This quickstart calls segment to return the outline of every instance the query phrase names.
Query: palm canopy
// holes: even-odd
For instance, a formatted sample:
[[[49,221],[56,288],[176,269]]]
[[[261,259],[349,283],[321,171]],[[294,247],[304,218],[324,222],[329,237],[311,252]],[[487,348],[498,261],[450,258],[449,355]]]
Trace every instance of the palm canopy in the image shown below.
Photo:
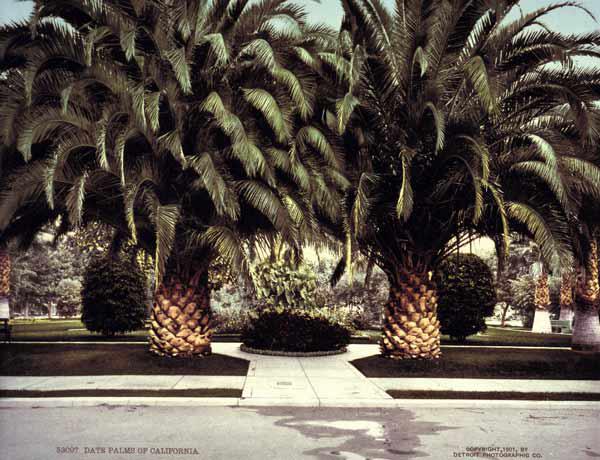
[[[556,266],[572,253],[569,241],[568,222],[577,204],[575,189],[584,189],[587,196],[599,197],[599,170],[581,153],[598,142],[600,118],[596,103],[600,97],[600,71],[578,67],[575,59],[582,56],[600,56],[600,31],[584,35],[565,35],[543,27],[544,15],[559,8],[580,7],[576,2],[564,2],[529,13],[511,21],[506,18],[518,5],[518,0],[397,0],[394,11],[387,10],[379,0],[343,0],[345,15],[336,52],[324,57],[330,82],[330,126],[343,135],[351,184],[346,200],[344,232],[356,242],[360,250],[375,258],[394,283],[403,271],[425,274],[453,250],[453,246],[475,236],[490,235],[507,247],[510,229],[530,235],[539,243],[546,261]]]
[[[41,225],[60,216],[65,229],[92,221],[106,222],[116,229],[117,238],[132,239],[155,255],[158,277],[171,268],[191,276],[217,253],[238,266],[245,265],[241,241],[277,232],[293,245],[316,234],[315,215],[336,221],[336,205],[347,182],[340,172],[343,158],[333,136],[316,115],[317,53],[332,40],[331,30],[306,24],[304,9],[284,0],[183,0],[133,0],[127,1],[37,0],[31,21],[6,27],[0,31],[0,53],[2,70],[0,126],[4,161],[2,173],[2,202],[0,206],[0,234],[3,240],[35,232]]]

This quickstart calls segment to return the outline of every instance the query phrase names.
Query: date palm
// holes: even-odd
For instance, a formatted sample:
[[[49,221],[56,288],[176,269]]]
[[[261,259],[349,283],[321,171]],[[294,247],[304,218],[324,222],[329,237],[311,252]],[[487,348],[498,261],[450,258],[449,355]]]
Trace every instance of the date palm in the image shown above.
[[[575,288],[575,301],[573,322],[572,349],[576,351],[589,352],[600,352],[600,262],[600,204],[600,199],[593,200],[589,198],[581,205],[576,236],[578,242],[577,249],[578,275],[578,279]],[[600,156],[595,160],[600,162]]]
[[[559,320],[572,322],[574,314],[573,306],[574,302],[574,284],[573,275],[570,273],[565,273],[562,277],[561,281],[560,292],[559,300],[560,308]]]
[[[8,305],[9,303],[10,289],[11,260],[9,253],[7,249],[0,247],[0,303],[7,311],[9,310]]]
[[[336,205],[347,182],[340,173],[342,156],[316,114],[316,54],[332,36],[327,29],[306,24],[304,10],[283,0],[252,2],[245,0],[41,1],[36,1],[33,19],[27,24],[12,26],[2,32],[9,78],[2,86],[3,104],[0,115],[3,148],[10,156],[21,156],[20,163],[4,173],[0,223],[1,240],[24,239],[44,222],[60,217],[65,230],[94,220],[114,227],[116,242],[131,240],[154,256],[157,287],[152,313],[151,350],[171,356],[194,356],[210,352],[211,320],[207,269],[217,255],[242,271],[248,267],[242,247],[244,240],[267,238],[275,232],[293,247],[316,233],[315,214],[336,220]]]
[[[591,143],[598,141],[598,117],[593,105],[598,95],[598,71],[580,69],[572,63],[576,56],[599,55],[600,33],[571,37],[537,26],[547,12],[576,4],[570,1],[536,11],[511,22],[506,17],[516,8],[517,0],[494,1],[398,0],[392,13],[378,0],[343,0],[345,15],[337,51],[324,56],[331,76],[331,122],[344,138],[351,186],[346,198],[346,220],[338,232],[385,271],[391,284],[389,300],[384,309],[385,322],[380,351],[389,358],[437,358],[440,354],[436,291],[430,277],[437,265],[460,245],[476,236],[489,235],[498,240],[502,255],[507,251],[509,230],[531,236],[539,245],[546,264],[555,269],[573,260],[568,228],[569,212],[575,205],[567,191],[575,180],[597,193],[597,168],[578,158],[572,147],[576,140]],[[557,70],[547,67],[551,63],[566,64]]]
[[[549,279],[547,270],[542,266],[541,272],[538,276],[536,282],[534,294],[534,298],[535,310],[532,328],[532,332],[543,333],[552,333],[549,312],[549,308],[551,304],[550,297]]]

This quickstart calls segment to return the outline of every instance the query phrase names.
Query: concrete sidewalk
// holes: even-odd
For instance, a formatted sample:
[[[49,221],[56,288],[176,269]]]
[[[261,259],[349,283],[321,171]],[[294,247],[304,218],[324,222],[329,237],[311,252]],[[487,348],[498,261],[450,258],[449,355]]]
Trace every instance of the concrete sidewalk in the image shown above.
[[[213,352],[249,360],[248,376],[120,375],[53,377],[0,377],[0,390],[52,391],[65,390],[171,390],[194,389],[233,389],[242,390],[242,398],[193,398],[205,400],[207,405],[273,406],[310,406],[396,407],[399,400],[394,400],[385,392],[389,390],[422,391],[500,392],[581,393],[600,394],[600,381],[564,380],[466,379],[414,378],[367,378],[348,362],[379,353],[377,345],[365,344],[350,345],[347,353],[333,356],[300,358],[257,355],[242,352],[238,343],[213,343]],[[95,399],[105,404],[107,400],[149,402],[153,398],[71,398],[73,403],[92,404]],[[59,402],[70,398],[38,398],[45,405]],[[176,400],[188,401],[192,398],[158,398],[176,403]],[[9,402],[5,399],[0,402],[0,407]]]

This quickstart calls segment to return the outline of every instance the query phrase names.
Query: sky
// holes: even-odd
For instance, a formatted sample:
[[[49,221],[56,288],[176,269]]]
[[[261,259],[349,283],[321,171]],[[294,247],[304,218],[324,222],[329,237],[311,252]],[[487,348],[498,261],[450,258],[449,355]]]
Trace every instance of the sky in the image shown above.
[[[549,15],[546,20],[548,26],[566,33],[581,33],[599,29],[600,25],[584,13],[573,8]],[[339,0],[297,0],[297,2],[305,5],[313,22],[323,22],[337,28],[341,22],[342,10]],[[33,2],[29,1],[9,0],[0,0],[0,24],[8,23],[12,21],[26,18],[31,10]],[[534,8],[556,3],[556,0],[523,0],[521,4],[524,12],[530,11]],[[581,0],[581,4],[589,9],[600,21],[600,0]],[[394,5],[396,0],[383,0],[391,9]]]

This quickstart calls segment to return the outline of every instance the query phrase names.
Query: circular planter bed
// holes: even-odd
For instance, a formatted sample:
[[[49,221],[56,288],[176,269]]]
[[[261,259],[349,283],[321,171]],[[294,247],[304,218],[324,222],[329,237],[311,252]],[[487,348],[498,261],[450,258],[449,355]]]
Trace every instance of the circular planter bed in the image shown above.
[[[324,351],[302,352],[291,352],[279,350],[257,349],[242,344],[240,347],[241,350],[245,352],[254,354],[275,356],[298,357],[313,357],[326,356],[337,355],[345,353],[347,350],[346,348],[342,348],[337,350]]]
[[[350,342],[351,332],[348,327],[336,321],[317,311],[303,310],[265,309],[253,319],[241,334],[242,350],[252,353],[265,354],[280,356],[324,356],[343,353]]]

